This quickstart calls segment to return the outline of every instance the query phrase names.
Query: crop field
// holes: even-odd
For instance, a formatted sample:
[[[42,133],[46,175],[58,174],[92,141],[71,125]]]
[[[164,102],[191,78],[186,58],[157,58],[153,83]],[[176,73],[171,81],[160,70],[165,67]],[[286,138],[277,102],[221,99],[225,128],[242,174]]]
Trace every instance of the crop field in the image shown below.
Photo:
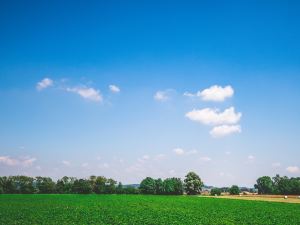
[[[181,196],[157,196],[135,195],[47,195],[38,194],[40,195],[0,195],[0,224],[76,224],[180,224],[219,224],[272,224],[289,225],[300,224],[300,204],[296,204],[256,201],[249,201],[230,199]]]

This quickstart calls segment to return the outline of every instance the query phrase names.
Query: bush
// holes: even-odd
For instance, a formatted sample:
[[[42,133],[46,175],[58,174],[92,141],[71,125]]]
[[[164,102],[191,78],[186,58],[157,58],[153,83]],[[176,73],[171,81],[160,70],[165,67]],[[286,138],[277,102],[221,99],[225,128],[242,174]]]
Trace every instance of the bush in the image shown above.
[[[210,193],[212,196],[219,195],[217,196],[221,195],[221,189],[217,188],[213,188]]]
[[[240,194],[240,190],[238,186],[236,185],[232,185],[230,189],[229,188],[229,193],[232,195],[236,195]]]

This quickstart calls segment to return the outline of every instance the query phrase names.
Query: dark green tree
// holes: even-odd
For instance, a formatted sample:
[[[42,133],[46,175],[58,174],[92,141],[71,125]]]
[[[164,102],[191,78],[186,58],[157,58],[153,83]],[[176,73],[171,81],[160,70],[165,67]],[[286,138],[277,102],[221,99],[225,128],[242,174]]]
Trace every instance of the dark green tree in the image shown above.
[[[221,189],[219,188],[215,188],[211,189],[210,195],[211,194],[212,196],[219,195],[217,196],[221,195]]]
[[[197,174],[193,172],[189,172],[185,177],[184,184],[185,190],[188,195],[193,195],[200,194],[203,186],[203,183],[201,179]]]
[[[47,177],[42,177],[38,176],[37,178],[36,176],[36,182],[35,180],[36,186],[38,193],[42,193],[44,194],[49,193],[47,194],[51,193],[55,193],[55,184],[52,180],[51,178]]]
[[[273,184],[272,179],[268,176],[265,176],[258,178],[256,182],[258,183],[253,186],[257,189],[258,189],[258,193],[261,194],[272,194],[273,192]]]
[[[163,182],[161,178],[159,178],[155,180],[155,183],[156,189],[155,193],[159,195],[164,194],[164,187]]]
[[[78,194],[88,194],[92,193],[92,187],[89,180],[81,179],[77,180],[75,180],[72,188],[72,192]]]
[[[229,190],[230,195],[236,195],[240,194],[240,190],[238,186],[236,185],[232,185]]]
[[[123,194],[123,186],[121,182],[119,182],[117,187],[116,188],[116,193],[119,194]]]
[[[155,194],[156,192],[156,184],[154,179],[150,177],[148,177],[143,180],[142,181],[139,188],[142,194]]]

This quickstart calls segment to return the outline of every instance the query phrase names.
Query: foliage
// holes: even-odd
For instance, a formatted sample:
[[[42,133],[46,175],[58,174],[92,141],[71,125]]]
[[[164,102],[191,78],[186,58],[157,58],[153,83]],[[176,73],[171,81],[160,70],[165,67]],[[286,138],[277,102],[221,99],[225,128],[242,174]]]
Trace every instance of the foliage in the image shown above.
[[[258,193],[261,194],[272,194],[273,192],[273,184],[272,179],[268,176],[264,176],[262,177],[261,177],[257,179],[257,183],[254,187],[258,189]]]
[[[240,194],[240,190],[238,186],[236,185],[232,185],[229,190],[229,193],[232,195],[236,195]]]
[[[213,188],[213,190],[212,188],[210,194],[213,196],[217,195],[221,195],[221,189],[217,188]]]
[[[188,195],[193,195],[200,194],[201,190],[203,186],[203,183],[200,178],[197,174],[193,172],[189,172],[186,176],[185,180],[184,181],[185,186],[185,190]]]
[[[183,193],[183,184],[180,178],[168,178],[163,181],[163,194],[170,195],[182,195]]]
[[[98,224],[102,225],[109,224],[172,224],[176,225],[197,224],[206,224],[213,225],[228,224],[282,225],[299,224],[300,219],[299,204],[277,203],[256,201],[234,200],[199,197],[196,198],[187,196],[171,196],[127,195],[67,195],[63,194],[59,195],[37,195],[0,195],[0,224],[10,225],[15,224],[29,225],[30,224]]]
[[[150,177],[146,177],[141,183],[139,188],[142,194],[155,194],[156,192],[156,184],[154,179]]]

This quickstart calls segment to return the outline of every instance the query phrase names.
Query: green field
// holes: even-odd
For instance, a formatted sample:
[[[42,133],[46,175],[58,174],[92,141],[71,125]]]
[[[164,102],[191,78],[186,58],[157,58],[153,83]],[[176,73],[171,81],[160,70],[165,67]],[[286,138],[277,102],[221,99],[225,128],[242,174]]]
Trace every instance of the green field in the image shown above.
[[[0,195],[0,224],[98,224],[187,224],[252,224],[288,224],[286,225],[300,224],[300,204],[277,203],[271,202],[220,199],[200,197],[174,196],[156,196],[134,195],[26,195],[19,195]]]

